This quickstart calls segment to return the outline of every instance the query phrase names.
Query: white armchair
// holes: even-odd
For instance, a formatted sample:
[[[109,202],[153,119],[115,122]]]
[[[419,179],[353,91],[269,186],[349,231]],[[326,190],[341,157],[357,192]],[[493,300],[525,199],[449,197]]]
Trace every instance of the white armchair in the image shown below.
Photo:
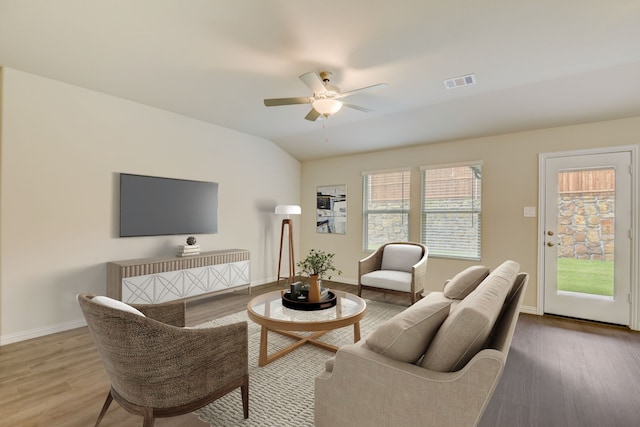
[[[428,248],[423,244],[412,242],[392,242],[381,245],[374,253],[359,261],[358,272],[358,295],[361,296],[362,290],[372,290],[390,293],[409,294],[412,304],[421,298],[426,278],[426,273],[428,254]]]

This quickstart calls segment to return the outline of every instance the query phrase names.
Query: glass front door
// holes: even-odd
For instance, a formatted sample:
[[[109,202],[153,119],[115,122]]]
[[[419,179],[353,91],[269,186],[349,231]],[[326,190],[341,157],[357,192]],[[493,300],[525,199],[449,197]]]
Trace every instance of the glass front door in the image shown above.
[[[630,152],[556,157],[545,159],[545,239],[544,312],[549,313],[619,324],[629,325],[630,259],[630,201],[631,197]]]

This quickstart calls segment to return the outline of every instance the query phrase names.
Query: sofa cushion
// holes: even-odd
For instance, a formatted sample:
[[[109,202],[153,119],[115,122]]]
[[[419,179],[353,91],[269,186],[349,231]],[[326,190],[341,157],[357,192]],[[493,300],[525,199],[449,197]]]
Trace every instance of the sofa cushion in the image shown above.
[[[381,263],[381,270],[394,270],[407,272],[411,272],[411,268],[422,258],[422,247],[416,245],[406,244],[394,244],[396,243],[386,245],[383,250],[383,255]]]
[[[135,308],[121,301],[117,300],[104,296],[96,296],[91,299],[91,301],[104,306],[124,311],[130,313],[145,317],[144,314]]]
[[[463,299],[473,291],[489,274],[489,268],[482,266],[472,266],[455,275],[454,277],[447,282],[444,288],[444,295],[449,298],[459,300]]]
[[[410,307],[385,322],[366,337],[366,344],[370,349],[398,361],[409,363],[415,363],[420,359],[440,326],[449,313],[449,307],[452,302],[441,293],[437,292],[428,295]]]
[[[372,272],[362,275],[360,280],[362,285],[394,290],[406,292],[410,291],[412,277],[411,273],[403,271],[387,270],[377,270]]]
[[[474,291],[469,294],[445,320],[430,344],[421,362],[421,366],[431,370],[443,372],[452,372],[463,368],[473,356],[485,346],[508,293],[517,275],[519,268],[519,264],[513,261],[505,261],[484,280]]]

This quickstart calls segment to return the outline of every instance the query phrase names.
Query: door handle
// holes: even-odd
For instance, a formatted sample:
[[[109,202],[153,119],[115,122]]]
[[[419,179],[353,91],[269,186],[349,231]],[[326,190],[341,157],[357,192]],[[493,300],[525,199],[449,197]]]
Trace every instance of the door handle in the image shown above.
[[[556,246],[555,245],[555,244],[551,242],[547,242],[547,246],[550,247]]]

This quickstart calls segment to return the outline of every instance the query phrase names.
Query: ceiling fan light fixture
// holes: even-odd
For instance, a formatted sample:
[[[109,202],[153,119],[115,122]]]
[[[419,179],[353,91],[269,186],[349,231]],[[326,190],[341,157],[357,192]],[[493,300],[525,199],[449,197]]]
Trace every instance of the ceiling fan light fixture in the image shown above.
[[[275,106],[302,104],[312,104],[313,109],[310,109],[304,119],[311,121],[315,121],[321,117],[328,118],[339,111],[344,106],[364,112],[374,111],[372,110],[349,103],[344,104],[338,100],[346,97],[358,92],[388,85],[385,83],[377,84],[356,89],[342,93],[339,88],[330,84],[330,80],[331,72],[323,71],[318,74],[314,72],[309,72],[299,76],[300,80],[312,90],[313,96],[307,97],[281,98],[264,99],[264,105],[268,107]]]
[[[313,108],[320,114],[326,118],[333,114],[337,113],[341,109],[343,104],[339,101],[334,99],[321,98],[313,101],[312,104]]]

